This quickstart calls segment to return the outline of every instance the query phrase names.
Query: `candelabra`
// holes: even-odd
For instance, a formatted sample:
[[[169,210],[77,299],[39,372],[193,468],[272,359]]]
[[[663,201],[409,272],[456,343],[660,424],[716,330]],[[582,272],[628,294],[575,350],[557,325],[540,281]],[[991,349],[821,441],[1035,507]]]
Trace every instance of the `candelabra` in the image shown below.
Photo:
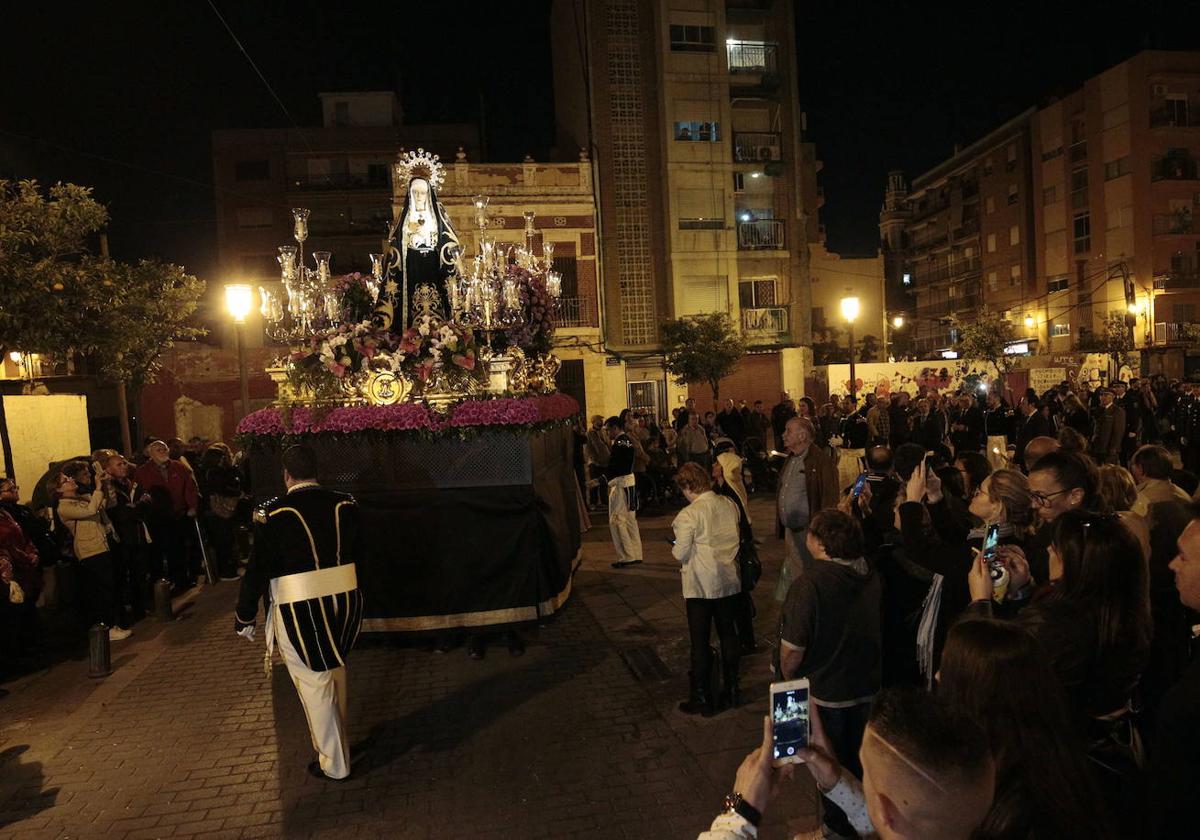
[[[312,255],[315,265],[311,268],[305,265],[304,244],[308,237],[309,209],[293,208],[295,245],[279,246],[277,259],[281,268],[282,296],[260,286],[261,304],[260,312],[263,318],[266,332],[273,340],[288,343],[298,343],[315,331],[336,322],[339,315],[339,301],[333,288],[330,269],[331,252],[315,251]],[[378,270],[382,271],[382,256]],[[375,274],[376,283],[381,275]]]
[[[451,308],[460,322],[483,333],[489,350],[495,333],[520,326],[524,320],[517,276],[513,276],[509,269],[514,263],[516,249],[488,238],[487,196],[479,195],[474,200],[478,233],[478,251],[465,268],[460,265],[460,284],[450,284]]]

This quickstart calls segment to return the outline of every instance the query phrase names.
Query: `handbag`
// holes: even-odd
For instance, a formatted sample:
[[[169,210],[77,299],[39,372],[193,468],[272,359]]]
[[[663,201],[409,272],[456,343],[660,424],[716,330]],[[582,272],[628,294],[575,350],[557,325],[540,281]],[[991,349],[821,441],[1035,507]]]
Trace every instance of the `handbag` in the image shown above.
[[[228,496],[213,494],[209,499],[210,510],[218,517],[224,519],[230,519],[235,515],[240,499],[238,496]]]
[[[740,544],[737,557],[742,591],[747,593],[753,591],[762,574],[762,566],[752,539],[743,539]]]

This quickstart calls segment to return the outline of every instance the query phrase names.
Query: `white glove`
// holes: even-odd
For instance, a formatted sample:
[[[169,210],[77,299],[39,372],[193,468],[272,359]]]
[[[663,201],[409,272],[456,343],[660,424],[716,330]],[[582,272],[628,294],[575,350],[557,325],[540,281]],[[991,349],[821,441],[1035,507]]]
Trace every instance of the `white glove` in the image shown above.
[[[251,642],[255,641],[256,631],[256,625],[250,625],[237,632],[238,635]]]
[[[25,600],[25,593],[19,584],[15,580],[9,581],[9,601],[13,604],[22,604]]]

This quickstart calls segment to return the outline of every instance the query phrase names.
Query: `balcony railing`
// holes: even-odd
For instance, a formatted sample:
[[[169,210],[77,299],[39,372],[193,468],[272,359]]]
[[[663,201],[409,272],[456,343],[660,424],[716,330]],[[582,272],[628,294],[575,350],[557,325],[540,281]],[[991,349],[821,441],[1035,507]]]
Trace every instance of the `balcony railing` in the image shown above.
[[[922,271],[916,270],[912,271],[913,281],[918,285],[925,285],[943,280],[967,275],[974,272],[978,272],[980,268],[980,257],[972,257],[959,260],[952,265],[939,265],[934,268]]]
[[[1154,340],[1156,344],[1169,343],[1194,342],[1200,338],[1200,323],[1194,322],[1168,323],[1154,323]]]
[[[916,306],[918,316],[934,318],[947,317],[951,314],[979,308],[982,302],[978,292]]]
[[[1177,270],[1174,269],[1154,279],[1154,290],[1159,291],[1175,291],[1200,289],[1200,271],[1194,267]]]
[[[1185,106],[1163,106],[1152,111],[1150,115],[1150,127],[1200,127],[1200,100],[1189,100]]]
[[[390,191],[390,183],[386,177],[369,177],[365,175],[343,174],[298,177],[291,180],[291,188],[300,191],[364,190]]]
[[[727,55],[730,73],[754,73],[775,72],[777,65],[777,45],[763,42],[745,41],[728,41],[727,46]]]
[[[1153,216],[1153,234],[1158,235],[1183,235],[1200,233],[1200,223],[1189,213],[1172,213],[1170,214],[1157,214]]]
[[[598,327],[598,321],[596,317],[596,310],[595,301],[589,298],[573,297],[560,297],[557,302],[555,308],[556,312],[555,317],[557,327],[564,328]]]
[[[767,307],[743,308],[741,312],[742,331],[748,342],[755,343],[775,343],[787,338],[789,331],[788,307],[782,306],[769,306]]]
[[[733,132],[733,153],[735,162],[757,162],[778,161],[782,160],[781,134],[777,132]]]
[[[918,354],[926,354],[941,349],[953,346],[954,342],[952,337],[948,330],[941,332],[936,332],[931,334],[921,335],[912,339],[912,344],[914,352]]]
[[[785,221],[778,219],[762,219],[758,220],[739,222],[737,228],[739,250],[753,250],[770,249],[781,250],[786,248]]]
[[[1175,156],[1155,159],[1152,163],[1152,181],[1165,180],[1197,180],[1198,174],[1197,161],[1189,157]]]

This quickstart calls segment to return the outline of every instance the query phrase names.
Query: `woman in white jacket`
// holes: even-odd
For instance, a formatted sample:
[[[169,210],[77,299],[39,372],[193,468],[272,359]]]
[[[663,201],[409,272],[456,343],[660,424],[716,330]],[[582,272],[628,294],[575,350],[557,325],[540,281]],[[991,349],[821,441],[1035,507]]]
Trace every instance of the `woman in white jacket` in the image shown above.
[[[94,488],[88,497],[80,497],[77,479],[89,469],[86,463],[74,462],[66,465],[56,479],[55,492],[58,515],[72,536],[74,553],[80,564],[82,591],[87,611],[86,618],[90,624],[108,625],[110,640],[122,640],[131,636],[131,630],[119,627],[116,622],[117,614],[114,596],[114,572],[108,539],[111,528],[105,513],[105,485],[109,478],[102,472],[94,479]]]
[[[685,463],[678,472],[675,481],[689,503],[673,521],[673,556],[682,563],[682,587],[685,600],[691,647],[690,698],[678,706],[686,714],[714,715],[719,705],[737,706],[739,701],[738,668],[740,652],[736,629],[737,597],[741,590],[737,558],[740,541],[738,509],[733,501],[712,491],[711,476],[696,463]],[[714,621],[721,646],[723,668],[720,704],[715,705],[711,687],[712,657],[709,642]]]

